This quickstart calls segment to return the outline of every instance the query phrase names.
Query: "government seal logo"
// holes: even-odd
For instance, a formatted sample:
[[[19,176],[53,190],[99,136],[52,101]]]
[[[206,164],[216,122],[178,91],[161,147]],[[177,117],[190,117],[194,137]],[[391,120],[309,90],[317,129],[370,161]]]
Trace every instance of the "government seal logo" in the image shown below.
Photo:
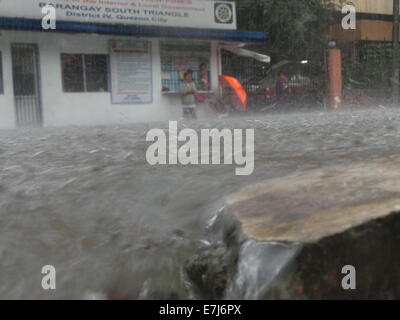
[[[215,3],[215,22],[217,23],[221,23],[228,24],[233,22],[233,13],[232,4],[228,3],[217,3],[219,2]]]

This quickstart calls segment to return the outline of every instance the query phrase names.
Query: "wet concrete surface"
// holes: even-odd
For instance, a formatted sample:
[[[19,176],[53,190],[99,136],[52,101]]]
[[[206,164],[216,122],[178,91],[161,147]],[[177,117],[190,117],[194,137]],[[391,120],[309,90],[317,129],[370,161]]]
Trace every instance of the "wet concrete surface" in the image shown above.
[[[347,165],[330,166],[328,168],[309,170],[281,178],[270,179],[250,186],[238,192],[231,195],[227,198],[228,208],[236,215],[243,226],[243,231],[248,237],[261,241],[302,242],[300,243],[315,242],[327,237],[340,233],[373,220],[384,217],[400,209],[400,155],[392,155],[384,158]]]

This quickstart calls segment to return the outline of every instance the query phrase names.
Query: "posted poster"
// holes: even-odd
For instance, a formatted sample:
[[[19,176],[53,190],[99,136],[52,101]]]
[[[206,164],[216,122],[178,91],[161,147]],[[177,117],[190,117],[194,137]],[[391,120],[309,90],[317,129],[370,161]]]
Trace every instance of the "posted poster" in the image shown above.
[[[135,40],[110,40],[110,48],[111,86],[112,94],[112,104],[139,104],[152,103],[152,66],[151,41]]]

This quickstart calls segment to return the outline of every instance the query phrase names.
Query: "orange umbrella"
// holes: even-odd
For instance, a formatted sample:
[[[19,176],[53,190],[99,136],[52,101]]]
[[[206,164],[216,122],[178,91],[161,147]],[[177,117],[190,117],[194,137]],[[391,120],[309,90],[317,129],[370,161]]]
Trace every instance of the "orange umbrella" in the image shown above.
[[[238,110],[244,112],[246,112],[247,106],[247,94],[245,90],[239,81],[235,78],[230,76],[224,75],[220,75],[219,78],[219,82],[222,89],[225,94],[232,92],[234,94],[230,94],[230,99],[233,106]]]

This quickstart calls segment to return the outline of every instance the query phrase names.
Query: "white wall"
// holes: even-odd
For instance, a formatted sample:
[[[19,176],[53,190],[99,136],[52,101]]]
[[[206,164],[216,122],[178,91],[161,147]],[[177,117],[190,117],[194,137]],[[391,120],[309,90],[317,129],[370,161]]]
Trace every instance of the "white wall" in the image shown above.
[[[7,128],[14,127],[15,123],[10,47],[12,43],[38,43],[39,50],[44,122],[44,126],[83,125],[95,125],[155,121],[181,118],[181,106],[179,97],[175,95],[162,95],[161,90],[161,70],[159,52],[159,39],[148,39],[152,41],[153,99],[153,104],[112,105],[110,92],[82,93],[65,93],[62,89],[62,84],[60,54],[64,53],[109,54],[108,44],[110,39],[125,39],[133,37],[124,37],[90,34],[74,34],[16,31],[0,31],[0,50],[3,56],[3,73],[5,94],[0,96],[0,128]],[[218,60],[217,43],[213,41],[210,67],[213,90],[218,87]],[[210,113],[199,111],[200,117]]]
[[[4,37],[4,32],[0,30],[0,50],[2,53],[3,72],[3,76],[4,94],[0,94],[0,128],[14,128],[15,124],[14,100],[13,96],[12,73],[10,47],[8,40]]]

